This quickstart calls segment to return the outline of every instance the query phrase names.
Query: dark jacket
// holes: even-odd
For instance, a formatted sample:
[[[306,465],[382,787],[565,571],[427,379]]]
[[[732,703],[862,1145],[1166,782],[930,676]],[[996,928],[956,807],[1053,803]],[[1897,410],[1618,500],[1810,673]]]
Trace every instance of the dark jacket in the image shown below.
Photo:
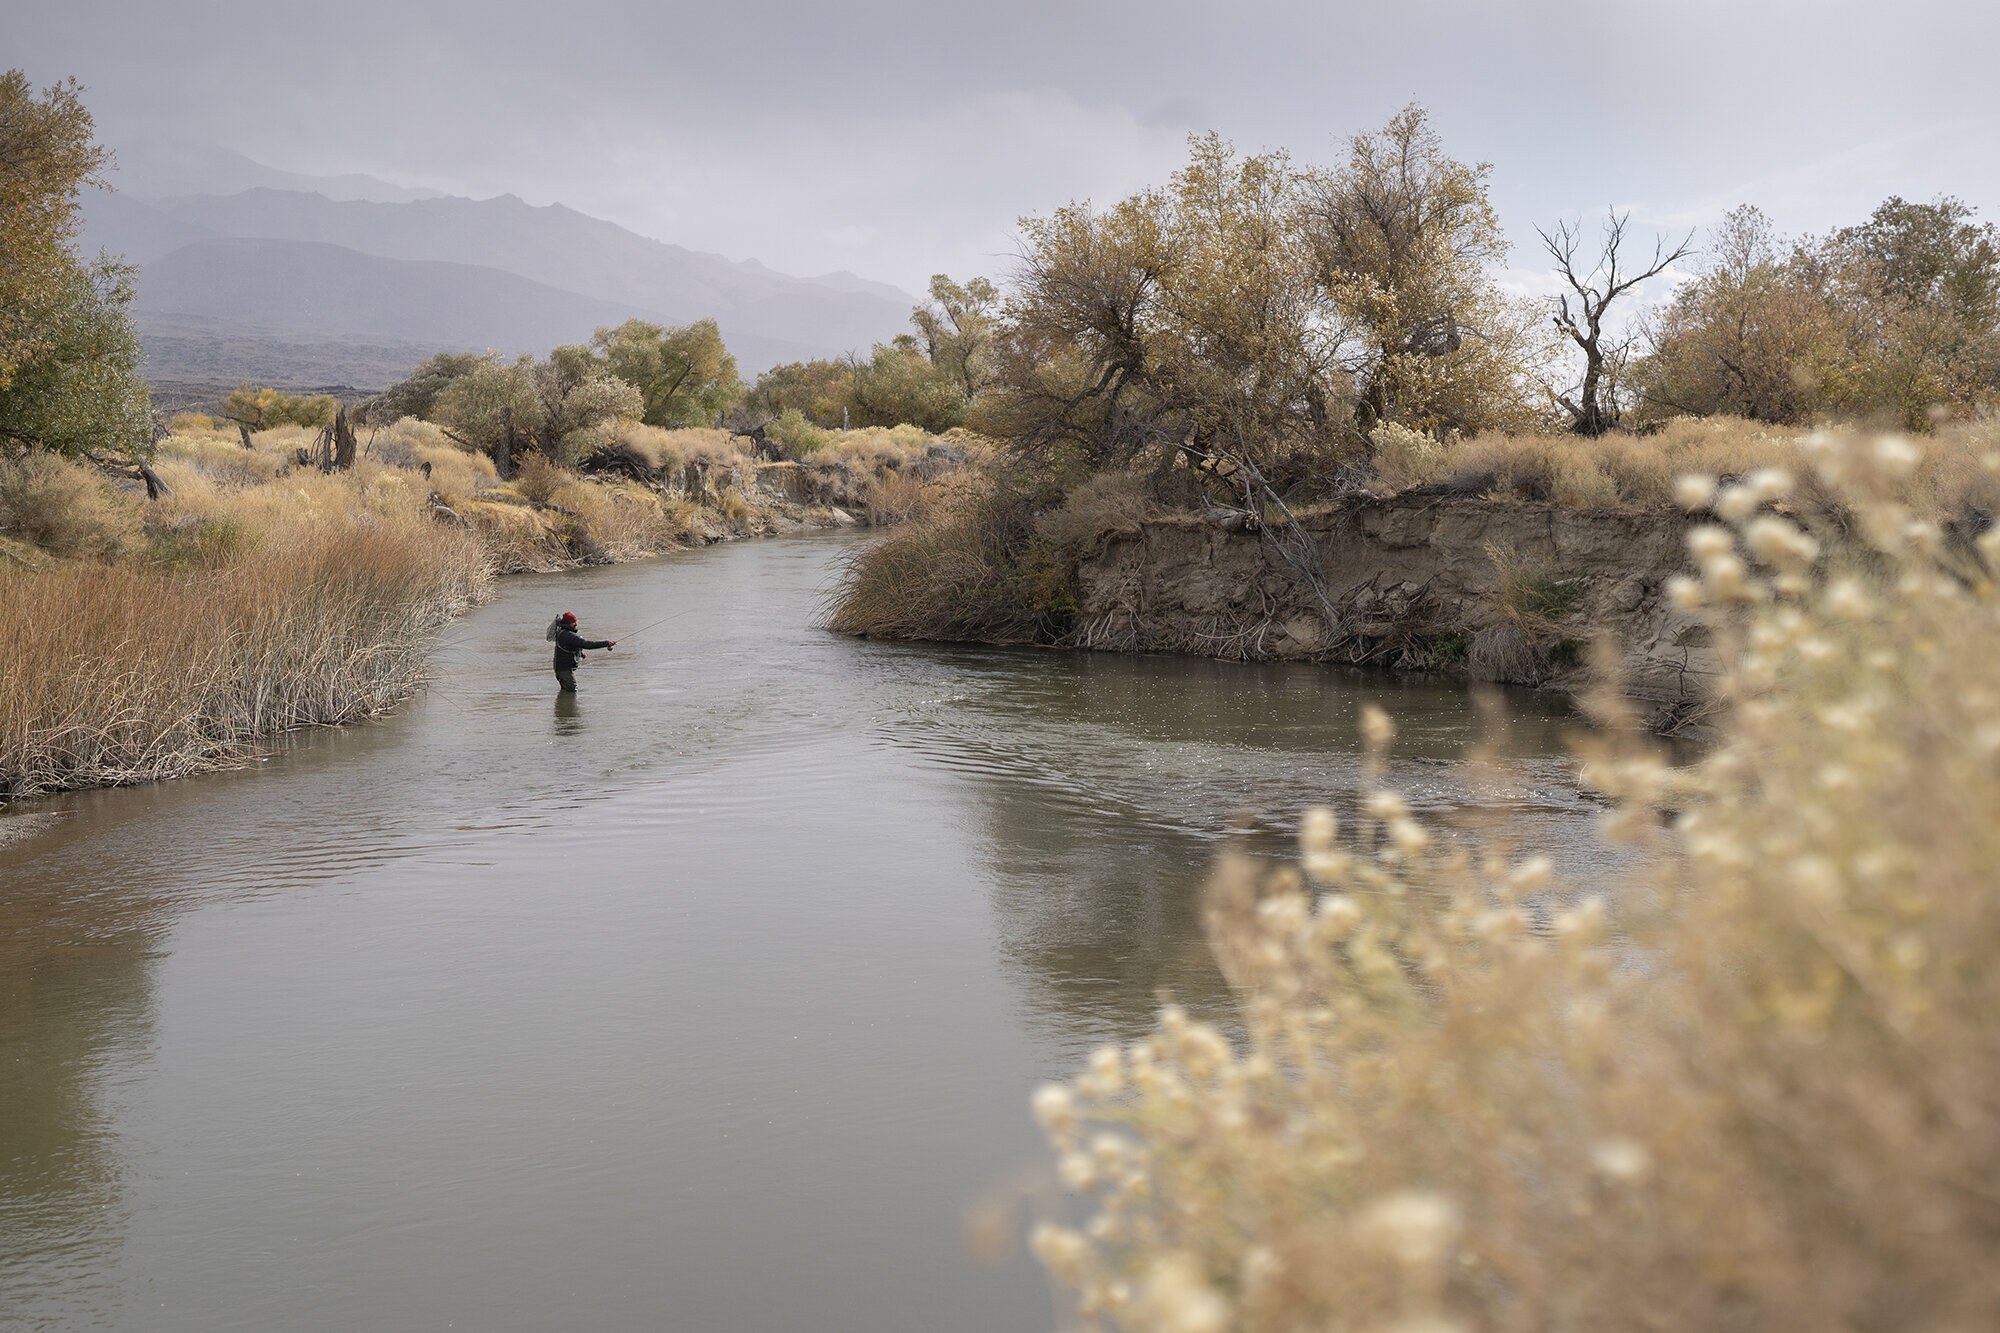
[[[558,671],[574,670],[577,664],[577,654],[584,650],[610,648],[610,641],[595,641],[585,640],[573,630],[563,628],[555,638],[554,669]]]

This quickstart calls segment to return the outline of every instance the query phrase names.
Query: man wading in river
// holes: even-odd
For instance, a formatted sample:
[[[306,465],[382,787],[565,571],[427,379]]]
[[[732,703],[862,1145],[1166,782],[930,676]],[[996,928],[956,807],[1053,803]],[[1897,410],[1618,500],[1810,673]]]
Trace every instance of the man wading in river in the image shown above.
[[[565,612],[548,626],[546,638],[555,644],[553,667],[561,693],[576,693],[574,670],[579,663],[581,651],[589,649],[613,649],[616,641],[591,641],[583,639],[577,632],[577,618],[573,612]]]

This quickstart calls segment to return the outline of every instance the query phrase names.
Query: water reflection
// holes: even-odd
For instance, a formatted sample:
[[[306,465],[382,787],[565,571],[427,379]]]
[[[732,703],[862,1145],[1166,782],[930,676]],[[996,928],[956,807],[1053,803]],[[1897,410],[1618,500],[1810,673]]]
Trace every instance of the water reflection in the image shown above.
[[[103,1276],[121,1249],[128,1193],[110,1097],[115,1069],[147,1050],[152,1034],[153,975],[162,903],[137,888],[111,885],[80,900],[66,884],[39,882],[32,875],[12,874],[33,837],[0,854],[0,1040],[0,1263],[0,1294],[13,1290],[28,1269],[40,1279],[54,1265],[68,1299],[17,1324],[8,1316],[11,1327],[67,1327],[100,1296]],[[46,1237],[62,1238],[53,1253],[32,1243]]]
[[[558,736],[580,735],[584,729],[583,715],[576,693],[559,690],[554,699],[554,733]]]
[[[1352,822],[1364,773],[1356,736],[1361,708],[1376,703],[1398,718],[1399,737],[1385,778],[1446,833],[1511,844],[1544,835],[1573,874],[1601,875],[1616,857],[1579,833],[1593,809],[1576,791],[1564,741],[1576,722],[1561,702],[1531,692],[1490,690],[1479,710],[1462,684],[1304,666],[954,648],[935,655],[953,674],[953,692],[898,722],[891,740],[962,778],[991,892],[998,939],[1032,1020],[1046,1039],[1072,1054],[1106,1039],[1129,1039],[1149,1029],[1160,995],[1226,1021],[1229,999],[1201,935],[1199,892],[1225,839],[1258,856],[1288,856],[1301,811],[1329,803]],[[1475,747],[1485,758],[1478,768],[1464,762]]]

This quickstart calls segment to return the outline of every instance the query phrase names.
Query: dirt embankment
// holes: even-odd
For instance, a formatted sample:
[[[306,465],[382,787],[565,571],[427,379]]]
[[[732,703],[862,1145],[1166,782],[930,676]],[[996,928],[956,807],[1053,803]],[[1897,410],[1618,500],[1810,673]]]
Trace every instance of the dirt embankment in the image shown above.
[[[1193,514],[1137,521],[1101,536],[1077,566],[1078,613],[1067,643],[1101,650],[1193,652],[1221,658],[1343,661],[1459,673],[1473,679],[1558,688],[1580,688],[1588,644],[1606,634],[1622,645],[1625,688],[1658,728],[1670,729],[1698,717],[1719,667],[1706,629],[1667,600],[1664,583],[1689,567],[1684,541],[1688,519],[1677,512],[1626,509],[1574,510],[1551,505],[1407,494],[1360,501],[1263,531],[1223,526]]]

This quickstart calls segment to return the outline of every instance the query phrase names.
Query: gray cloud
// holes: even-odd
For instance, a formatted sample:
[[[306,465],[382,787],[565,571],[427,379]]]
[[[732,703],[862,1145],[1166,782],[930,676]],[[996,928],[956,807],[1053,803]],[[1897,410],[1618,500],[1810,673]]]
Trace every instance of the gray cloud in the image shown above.
[[[1496,201],[1517,242],[1554,217],[1621,205],[1662,226],[1701,222],[1735,201],[1759,202],[1792,232],[1856,219],[1886,194],[1959,193],[1992,217],[2000,208],[2000,98],[1986,68],[2000,40],[2000,11],[1984,3],[1604,3],[1600,0],[1420,0],[1402,5],[1284,2],[1221,6],[1178,0],[1027,0],[1006,6],[776,0],[729,5],[593,0],[568,5],[362,0],[337,9],[234,1],[74,0],[62,6],[15,3],[0,33],[0,60],[42,81],[77,74],[110,138],[164,132],[226,144],[281,169],[367,173],[414,185],[567,203],[663,238],[808,274],[842,267],[916,287],[930,271],[994,271],[1005,263],[1015,217],[1079,197],[1112,198],[1172,171],[1188,130],[1214,127],[1246,147],[1287,146],[1306,160],[1336,160],[1342,137],[1422,100],[1458,155],[1493,162]]]

